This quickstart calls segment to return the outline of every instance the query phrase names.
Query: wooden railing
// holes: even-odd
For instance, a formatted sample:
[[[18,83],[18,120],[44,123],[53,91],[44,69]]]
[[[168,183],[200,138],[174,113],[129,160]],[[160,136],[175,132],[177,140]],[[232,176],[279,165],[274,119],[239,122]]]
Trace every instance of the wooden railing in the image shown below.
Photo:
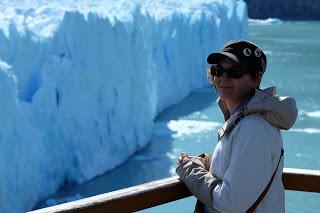
[[[179,179],[176,175],[172,177],[163,179],[135,186],[128,188],[91,197],[67,203],[33,211],[31,213],[61,213],[72,212],[83,213],[128,212],[132,212],[141,210],[191,196],[191,194],[184,184]],[[285,189],[310,192],[320,192],[320,171],[316,170],[309,170],[286,168],[285,167],[283,175],[283,181]]]

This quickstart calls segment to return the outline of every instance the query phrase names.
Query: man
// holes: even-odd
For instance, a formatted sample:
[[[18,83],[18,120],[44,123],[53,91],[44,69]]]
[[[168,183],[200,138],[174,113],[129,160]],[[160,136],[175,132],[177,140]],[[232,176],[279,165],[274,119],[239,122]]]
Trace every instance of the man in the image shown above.
[[[283,159],[283,144],[280,129],[289,129],[295,122],[297,115],[295,100],[288,97],[278,97],[274,88],[260,90],[260,82],[266,69],[267,59],[263,51],[255,44],[245,40],[234,40],[227,43],[219,53],[211,53],[206,60],[212,65],[208,72],[209,81],[215,87],[219,97],[218,103],[225,117],[225,123],[218,131],[218,142],[212,155],[203,154],[196,157],[190,157],[185,153],[181,154],[176,172],[189,189],[198,199],[195,212],[285,212],[285,206],[284,189],[282,181]]]

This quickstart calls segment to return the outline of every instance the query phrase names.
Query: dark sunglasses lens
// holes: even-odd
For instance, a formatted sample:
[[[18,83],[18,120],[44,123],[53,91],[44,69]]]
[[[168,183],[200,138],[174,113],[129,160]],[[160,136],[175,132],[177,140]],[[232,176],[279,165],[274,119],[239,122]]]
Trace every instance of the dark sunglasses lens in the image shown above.
[[[237,69],[231,69],[233,70],[228,70],[228,73],[227,74],[229,78],[232,78],[237,79],[241,78],[244,74],[241,70]]]
[[[234,69],[236,68],[230,69],[227,70],[220,66],[213,66],[210,68],[210,72],[212,76],[215,76],[220,77],[224,74],[222,73],[226,73],[226,75],[230,78],[238,79],[242,77],[245,73],[240,69]]]
[[[221,77],[226,70],[219,66],[212,66],[210,70],[212,76],[214,76]]]

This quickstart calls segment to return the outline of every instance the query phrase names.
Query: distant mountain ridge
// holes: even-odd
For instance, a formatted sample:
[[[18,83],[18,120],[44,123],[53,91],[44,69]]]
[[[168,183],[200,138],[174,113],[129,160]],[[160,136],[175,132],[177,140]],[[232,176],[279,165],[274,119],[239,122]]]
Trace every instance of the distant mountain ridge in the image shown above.
[[[318,0],[260,0],[245,0],[248,6],[248,14],[250,18],[259,19],[265,19],[271,17],[276,17],[285,20],[320,20],[320,1]]]

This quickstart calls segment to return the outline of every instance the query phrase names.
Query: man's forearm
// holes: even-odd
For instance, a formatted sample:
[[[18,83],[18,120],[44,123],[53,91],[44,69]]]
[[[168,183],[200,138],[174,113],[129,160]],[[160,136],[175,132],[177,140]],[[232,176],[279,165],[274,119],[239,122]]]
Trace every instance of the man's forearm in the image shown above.
[[[191,159],[191,160],[185,162],[181,164],[177,167],[176,172],[182,181],[183,181],[194,196],[207,206],[213,208],[213,205],[212,192],[215,187],[220,181],[214,177],[204,168],[204,165],[196,161]]]

